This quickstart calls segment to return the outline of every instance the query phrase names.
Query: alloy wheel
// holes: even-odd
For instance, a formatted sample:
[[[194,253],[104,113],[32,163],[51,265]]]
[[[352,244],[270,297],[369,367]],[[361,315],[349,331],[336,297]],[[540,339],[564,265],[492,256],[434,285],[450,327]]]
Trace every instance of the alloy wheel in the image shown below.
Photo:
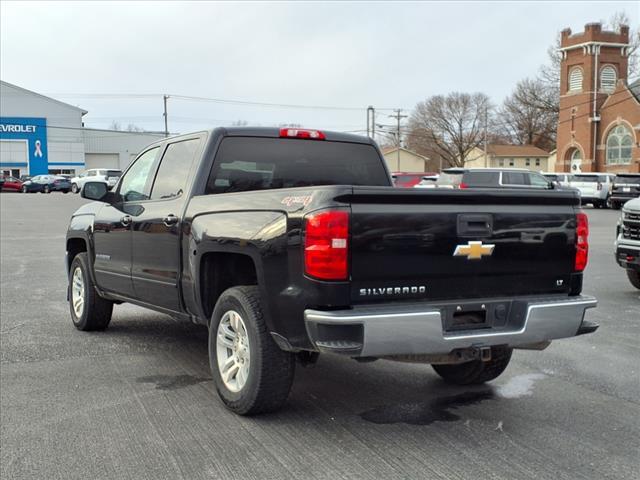
[[[242,318],[236,311],[230,310],[223,315],[218,326],[217,333],[216,350],[218,367],[224,385],[232,392],[239,392],[245,385],[249,377],[250,359],[250,345],[246,327]]]
[[[78,319],[82,316],[84,308],[85,298],[84,278],[81,267],[76,267],[74,271],[72,276],[71,293],[71,297],[72,305],[75,315]]]

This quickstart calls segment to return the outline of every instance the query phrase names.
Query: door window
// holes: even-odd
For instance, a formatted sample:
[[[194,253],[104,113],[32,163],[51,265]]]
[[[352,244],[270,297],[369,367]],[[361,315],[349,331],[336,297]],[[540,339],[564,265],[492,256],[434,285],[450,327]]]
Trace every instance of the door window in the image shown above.
[[[151,199],[169,199],[179,197],[183,192],[186,186],[188,175],[200,143],[200,139],[197,138],[169,144],[162,158],[153,186],[151,194]]]
[[[136,201],[149,199],[150,182],[156,158],[159,151],[159,146],[145,152],[139,157],[134,162],[123,177],[120,185],[119,192],[122,197],[123,201]]]
[[[94,170],[89,170],[91,171],[88,171],[86,175],[89,176],[96,176],[97,174],[98,173]]]
[[[525,173],[523,172],[503,172],[503,185],[528,185]]]
[[[546,178],[541,175],[535,174],[530,174],[530,180],[531,186],[538,188],[549,188],[549,182]]]

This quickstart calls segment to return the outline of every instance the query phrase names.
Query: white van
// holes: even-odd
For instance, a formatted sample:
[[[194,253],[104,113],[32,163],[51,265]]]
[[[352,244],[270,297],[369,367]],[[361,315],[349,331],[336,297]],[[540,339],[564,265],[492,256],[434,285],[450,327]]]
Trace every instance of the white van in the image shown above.
[[[611,194],[613,181],[616,174],[606,173],[601,173],[594,172],[588,173],[573,174],[571,177],[570,186],[579,190],[581,197],[581,201],[582,205],[591,204],[596,208],[604,208],[608,207],[609,198]]]

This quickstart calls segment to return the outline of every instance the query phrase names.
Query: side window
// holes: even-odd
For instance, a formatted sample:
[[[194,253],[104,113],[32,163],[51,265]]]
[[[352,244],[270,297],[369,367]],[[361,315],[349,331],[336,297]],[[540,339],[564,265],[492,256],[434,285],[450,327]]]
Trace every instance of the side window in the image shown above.
[[[170,199],[180,196],[186,186],[189,172],[201,140],[197,138],[169,144],[162,158],[153,186],[151,194],[151,199]]]
[[[541,175],[535,174],[530,174],[530,182],[531,186],[538,188],[548,188],[549,184],[549,182],[546,178]]]
[[[523,172],[503,172],[503,185],[528,185],[525,173]]]
[[[95,170],[92,170],[88,171],[86,175],[90,177],[95,176],[96,176],[96,172]]]
[[[134,163],[125,174],[120,184],[119,192],[124,201],[136,201],[149,199],[149,183],[156,157],[159,151],[159,146],[147,151],[137,158]]]

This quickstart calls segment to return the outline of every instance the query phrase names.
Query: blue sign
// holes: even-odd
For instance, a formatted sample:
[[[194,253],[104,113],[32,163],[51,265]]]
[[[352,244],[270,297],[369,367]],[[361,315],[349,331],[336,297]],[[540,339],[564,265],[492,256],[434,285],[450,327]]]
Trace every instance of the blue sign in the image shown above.
[[[0,117],[0,140],[26,140],[28,152],[28,166],[30,175],[48,174],[48,160],[47,137],[46,118],[6,117]],[[0,167],[20,166],[26,168],[27,164],[21,164],[19,166],[16,162],[0,159]]]

